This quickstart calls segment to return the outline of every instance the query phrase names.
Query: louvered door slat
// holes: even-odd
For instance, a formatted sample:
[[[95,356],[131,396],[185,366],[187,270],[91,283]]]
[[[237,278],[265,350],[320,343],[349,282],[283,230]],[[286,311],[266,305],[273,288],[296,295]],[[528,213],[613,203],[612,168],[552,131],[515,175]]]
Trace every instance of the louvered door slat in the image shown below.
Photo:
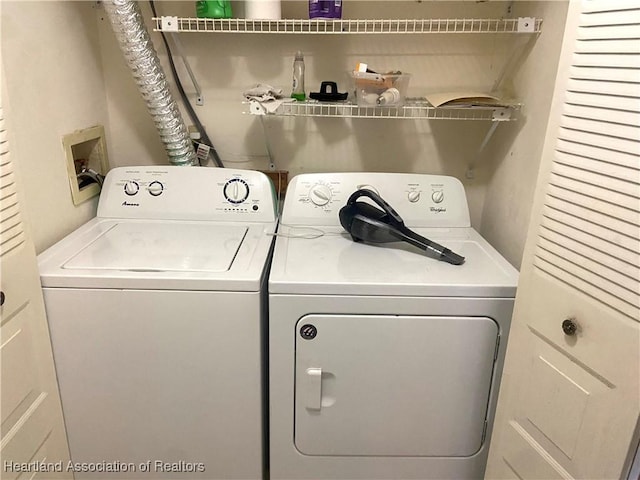
[[[578,129],[565,128],[561,127],[558,133],[559,139],[572,141],[605,149],[627,153],[631,155],[637,156],[639,145],[637,141],[623,138],[605,135],[600,135]]]
[[[5,179],[0,184],[0,186],[9,183],[13,183],[13,179],[9,179],[9,176],[12,175],[13,170],[8,149],[8,142],[3,142],[5,143],[0,143],[0,148],[3,148],[0,151],[0,177]]]
[[[614,246],[619,246],[621,250],[636,251],[640,248],[640,237],[631,234],[627,235],[601,224],[596,223],[588,219],[577,216],[571,212],[567,212],[553,207],[545,206],[543,213],[544,217],[548,218],[576,229],[588,235],[592,235],[596,239],[602,239]],[[620,255],[617,251],[614,255]]]
[[[590,41],[598,39],[637,39],[638,35],[637,31],[638,25],[622,25],[591,27],[580,27],[578,30],[579,40],[588,40]]]
[[[605,213],[599,212],[585,207],[579,203],[575,203],[556,197],[549,195],[549,200],[548,204],[551,208],[562,211],[596,225],[600,225],[614,231],[632,238],[639,238],[638,226],[615,218]]]
[[[616,269],[633,279],[640,277],[640,240],[636,241],[636,250],[629,249],[618,243],[612,242],[610,239],[602,238],[611,233],[596,230],[584,231],[569,225],[560,222],[550,217],[543,217],[541,223],[541,228],[548,232],[552,232],[563,240],[555,242],[557,243],[567,242],[570,249],[575,248],[573,242],[586,246],[589,249],[600,252],[607,255],[607,263],[611,265],[611,268]]]
[[[7,254],[24,243],[24,235],[22,229],[22,225],[20,222],[19,224],[2,232],[0,236],[0,250],[3,256]]]
[[[560,239],[556,239],[563,243],[557,243],[546,237],[544,230],[541,230],[541,235],[538,242],[538,247],[548,253],[557,259],[561,259],[568,270],[579,272],[577,275],[586,280],[589,279],[595,285],[601,285],[603,289],[613,293],[619,298],[632,305],[638,305],[640,300],[638,293],[624,285],[630,285],[628,277],[613,269],[609,268],[606,263],[606,256],[592,255],[583,255],[578,251],[567,248],[567,244]],[[558,260],[554,260],[558,266]],[[589,276],[584,272],[589,272]]]
[[[9,192],[9,194],[1,198],[0,199],[0,214],[4,215],[4,211],[8,211],[12,208],[18,205],[17,193],[15,191]]]
[[[585,105],[589,106],[606,108],[614,110],[623,111],[640,112],[640,102],[626,97],[605,96],[593,94],[586,92],[567,92],[566,97],[567,104]]]
[[[633,319],[637,319],[638,305],[631,304],[603,290],[601,285],[592,283],[580,277],[573,274],[570,270],[563,268],[566,265],[558,265],[562,260],[551,256],[549,259],[536,255],[534,262],[534,266],[541,271],[553,277],[562,283],[570,285],[584,295],[592,298],[597,302],[605,304],[623,314]]]
[[[609,189],[603,192],[598,183],[600,178],[598,173],[589,169],[583,169],[581,165],[577,167],[560,163],[556,163],[553,168],[553,172],[560,176],[565,178],[565,181],[571,181],[580,186],[579,190],[590,196],[597,196],[601,194],[607,198],[609,202],[616,204],[627,204],[631,201],[631,206],[640,199],[640,189],[632,182],[615,178],[609,178]],[[578,182],[582,182],[581,186]]]
[[[17,204],[4,211],[1,212],[3,220],[0,224],[0,235],[20,225],[21,220],[19,214],[19,209]]]
[[[639,201],[637,196],[626,195],[607,188],[602,188],[598,185],[586,182],[582,180],[578,180],[571,169],[560,169],[560,173],[554,173],[550,178],[550,184],[554,186],[559,192],[563,190],[570,192],[574,192],[585,197],[585,201],[589,201],[588,208],[610,212],[615,217],[629,222],[635,224],[640,224],[640,217],[635,210],[635,208]],[[560,175],[565,172],[567,176]]]
[[[13,175],[12,173],[4,177],[5,181],[0,186],[0,203],[6,199],[12,196],[16,195],[16,187],[13,181]]]
[[[633,280],[638,277],[640,271],[638,267],[621,261],[605,252],[602,252],[552,231],[542,228],[540,232],[540,239],[539,246],[556,254],[564,257],[571,262],[593,271],[600,271],[612,282],[636,295],[636,303],[638,293],[628,288],[630,284],[629,279]],[[616,263],[616,268],[611,268],[612,263]]]
[[[617,185],[625,185],[624,180],[612,179],[612,183],[603,185],[598,174],[587,170],[582,171],[577,168],[560,164],[556,164],[553,169],[553,173],[550,178],[549,183],[556,187],[590,197],[596,202],[604,202],[606,210],[621,208],[625,210],[637,213],[638,197],[640,193],[637,188],[633,188],[634,182],[626,182],[631,188],[629,194],[618,191],[612,186]],[[622,216],[612,215],[622,219],[633,218],[633,215],[622,214]],[[597,209],[594,204],[585,204],[588,208]],[[633,220],[627,220],[634,223],[638,220]]]
[[[629,148],[632,152],[634,148],[638,149],[639,134],[635,127],[623,124],[583,118],[571,117],[565,114],[561,122],[562,126],[572,130],[611,137],[616,141],[621,138],[626,142],[631,141]]]
[[[631,127],[640,124],[640,112],[622,111],[618,110],[594,107],[582,105],[566,105],[564,110],[566,115],[570,117],[583,118],[587,118],[592,117],[597,118],[601,121],[609,122],[613,124],[617,123],[626,125]],[[637,101],[640,105],[640,100]]]
[[[25,240],[21,216],[19,208],[17,191],[13,172],[9,154],[9,143],[7,139],[7,133],[5,129],[5,123],[2,117],[2,109],[0,108],[0,147],[0,258],[21,245]]]
[[[555,158],[558,163],[570,165],[591,170],[611,177],[625,180],[631,178],[638,178],[638,172],[640,169],[640,160],[634,154],[601,148],[594,145],[561,139],[559,139],[557,143],[556,157]]]
[[[640,54],[640,47],[637,43],[626,40],[601,39],[601,40],[584,41],[577,43],[576,53],[581,54]]]
[[[606,68],[584,67],[575,66],[570,68],[570,78],[575,79],[580,79],[602,81],[629,81],[629,71],[624,69]],[[640,43],[639,41],[638,52],[636,53],[640,53]],[[628,44],[632,42],[625,41],[624,43]]]
[[[640,55],[630,54],[603,54],[599,55],[578,53],[574,54],[573,66],[580,66],[606,67],[613,68],[633,68],[639,63]]]
[[[631,76],[627,71],[627,81],[619,82],[582,80],[572,79],[568,81],[567,89],[570,91],[581,92],[588,92],[593,94],[608,95],[613,95],[633,98],[637,99],[640,98],[640,82],[633,82],[633,80],[638,80],[636,72],[635,78],[628,78]],[[619,74],[625,70],[618,70]]]
[[[595,26],[618,25],[640,23],[640,10],[635,9],[628,10],[621,16],[618,11],[609,11],[593,13],[586,13],[582,15],[580,24],[584,26]]]
[[[585,21],[585,17],[594,16],[604,13],[615,12],[618,19],[617,23],[623,22],[630,11],[635,11],[640,10],[637,5],[635,5],[629,0],[591,0],[583,2],[582,9],[583,14],[580,19],[581,23]]]
[[[612,204],[604,200],[597,198],[587,196],[580,192],[570,190],[554,184],[552,179],[548,190],[549,200],[549,204],[554,205],[557,199],[573,203],[591,212],[595,215],[609,216],[612,222],[616,222],[623,231],[629,229],[631,232],[634,227],[638,230],[639,220],[638,212],[631,209]],[[619,221],[628,224],[628,226],[620,224]]]

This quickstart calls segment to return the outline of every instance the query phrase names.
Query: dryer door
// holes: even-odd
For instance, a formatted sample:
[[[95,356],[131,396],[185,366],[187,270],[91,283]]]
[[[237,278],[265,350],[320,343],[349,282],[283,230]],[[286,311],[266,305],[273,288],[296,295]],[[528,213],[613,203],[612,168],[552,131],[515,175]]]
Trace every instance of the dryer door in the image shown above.
[[[296,342],[295,445],[302,454],[313,455],[370,456],[472,456],[482,447],[498,334],[498,324],[488,317],[467,317],[339,315],[308,315],[298,320]]]

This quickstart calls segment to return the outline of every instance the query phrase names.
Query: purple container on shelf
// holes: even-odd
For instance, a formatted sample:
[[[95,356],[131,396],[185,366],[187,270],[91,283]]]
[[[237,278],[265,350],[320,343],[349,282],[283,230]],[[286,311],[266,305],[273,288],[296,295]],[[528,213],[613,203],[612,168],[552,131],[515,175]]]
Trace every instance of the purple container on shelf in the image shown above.
[[[342,0],[309,0],[309,19],[341,19],[342,13]]]

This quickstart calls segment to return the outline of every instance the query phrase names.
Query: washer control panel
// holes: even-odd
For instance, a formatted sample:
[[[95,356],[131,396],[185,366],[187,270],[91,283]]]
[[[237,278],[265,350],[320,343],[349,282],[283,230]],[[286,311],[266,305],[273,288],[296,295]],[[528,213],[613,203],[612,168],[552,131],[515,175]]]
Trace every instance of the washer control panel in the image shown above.
[[[347,202],[351,194],[360,189],[366,188],[378,194],[398,212],[409,227],[470,227],[468,206],[464,187],[458,179],[449,176],[418,174],[352,172],[348,173],[304,174],[293,177],[288,187],[283,210],[282,223],[290,225],[340,225],[338,215],[339,211]],[[359,199],[367,202],[371,203],[370,199]]]
[[[180,220],[199,220],[269,222],[274,221],[276,207],[274,190],[271,182],[266,175],[256,171],[220,168],[163,166],[150,166],[148,167],[121,167],[112,169],[105,179],[98,207],[98,217]]]

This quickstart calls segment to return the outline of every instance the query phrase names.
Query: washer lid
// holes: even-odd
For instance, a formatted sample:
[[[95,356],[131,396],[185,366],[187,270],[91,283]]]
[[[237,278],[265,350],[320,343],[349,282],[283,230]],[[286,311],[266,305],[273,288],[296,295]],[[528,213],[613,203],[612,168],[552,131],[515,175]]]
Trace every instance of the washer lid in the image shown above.
[[[62,269],[89,270],[112,270],[142,272],[223,272],[229,270],[247,232],[247,228],[243,226],[218,225],[191,223],[149,223],[128,222],[116,224],[63,264]]]

